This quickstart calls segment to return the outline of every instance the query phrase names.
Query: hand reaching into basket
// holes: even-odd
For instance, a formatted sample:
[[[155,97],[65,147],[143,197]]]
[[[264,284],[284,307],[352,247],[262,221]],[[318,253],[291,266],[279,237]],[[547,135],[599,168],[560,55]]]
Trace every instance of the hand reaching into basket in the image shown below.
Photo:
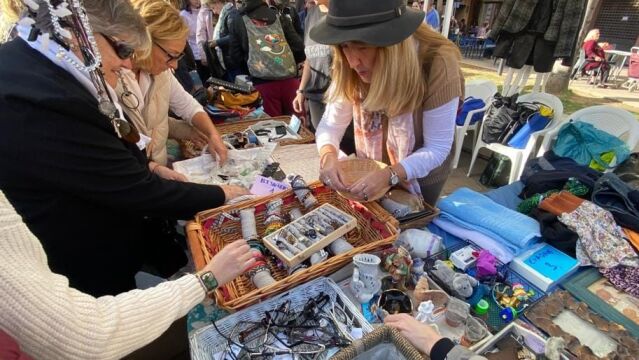
[[[389,188],[389,183],[390,173],[388,169],[381,169],[372,172],[360,179],[350,186],[347,190],[349,192],[360,201],[365,201],[373,200],[373,198],[368,199],[383,191]]]
[[[245,272],[248,269],[253,266],[256,260],[249,246],[245,240],[241,239],[233,242],[225,247],[215,255],[202,271],[204,272],[211,271],[215,277],[219,286],[226,284]]]
[[[401,314],[389,315],[384,318],[384,324],[400,331],[401,335],[405,337],[408,341],[420,351],[430,356],[431,350],[436,343],[443,338],[434,328],[427,324],[421,323],[411,316],[403,313]]]
[[[338,164],[337,152],[333,146],[329,145],[325,145],[320,152],[321,156],[320,161],[320,180],[326,185],[337,191],[347,191],[346,187],[343,183]]]
[[[250,194],[250,191],[246,188],[242,186],[234,185],[220,185],[220,186],[224,192],[225,196],[225,203],[228,203],[229,201],[241,196]]]

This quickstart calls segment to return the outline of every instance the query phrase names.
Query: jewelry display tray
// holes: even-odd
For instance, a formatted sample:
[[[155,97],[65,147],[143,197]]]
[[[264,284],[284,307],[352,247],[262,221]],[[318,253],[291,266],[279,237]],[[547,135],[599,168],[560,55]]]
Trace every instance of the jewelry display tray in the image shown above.
[[[357,227],[357,220],[349,214],[328,203],[326,203],[307,213],[300,218],[284,226],[273,233],[263,237],[263,243],[270,251],[289,267],[295,266],[309,258],[318,251],[324,248],[339,238],[344,236],[349,232]],[[321,209],[328,209],[331,213],[336,213],[349,220],[337,228],[332,232],[315,242],[310,246],[292,257],[286,256],[278,247],[274,242],[277,238],[295,224],[298,223],[320,213]]]

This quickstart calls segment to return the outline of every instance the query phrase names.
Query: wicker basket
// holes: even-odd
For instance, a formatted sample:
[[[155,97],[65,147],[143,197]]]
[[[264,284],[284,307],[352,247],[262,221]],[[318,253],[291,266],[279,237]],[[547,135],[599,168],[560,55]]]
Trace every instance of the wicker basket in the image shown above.
[[[327,278],[320,278],[304,284],[290,291],[219,320],[215,323],[218,329],[227,336],[231,333],[236,324],[244,322],[254,322],[262,320],[266,311],[270,311],[278,307],[285,301],[291,301],[291,308],[297,310],[301,309],[309,298],[318,296],[322,292],[330,297],[331,301],[343,308],[349,317],[353,317],[355,321],[354,325],[361,328],[364,334],[370,333],[374,330],[360,312],[357,306],[353,304],[337,285],[331,280]],[[190,337],[191,358],[197,360],[210,360],[215,359],[214,355],[226,349],[226,340],[210,325],[193,333]],[[318,359],[325,359],[327,354],[323,353]]]
[[[340,161],[338,164],[342,180],[345,186],[350,186],[362,178],[374,171],[386,168],[387,164],[370,159],[365,159],[353,158]],[[369,194],[368,201],[374,201],[383,197],[390,188],[390,185],[373,194]],[[356,200],[350,193],[344,192],[340,192],[340,195],[352,200]]]
[[[439,209],[428,204],[422,200],[424,210],[414,214],[410,214],[402,218],[397,219],[400,225],[399,226],[401,230],[412,229],[410,228],[423,229],[428,224],[437,216],[439,215],[440,211]]]
[[[374,351],[379,346],[387,346],[391,347],[380,351],[385,354],[387,359],[400,360],[417,360],[430,359],[421,353],[404,337],[396,329],[386,326],[382,326],[335,354],[331,359],[336,360],[361,360],[373,358],[372,354],[368,351]],[[374,358],[383,356],[378,353]]]
[[[250,305],[318,277],[327,275],[339,269],[351,261],[354,254],[377,251],[391,245],[396,239],[399,233],[397,220],[376,203],[370,203],[365,206],[339,196],[336,192],[319,182],[314,182],[310,187],[315,197],[322,203],[329,203],[358,219],[358,227],[346,235],[347,241],[356,248],[346,253],[331,257],[325,261],[290,275],[270,260],[268,264],[276,283],[260,289],[255,288],[249,278],[243,275],[216,291],[215,297],[219,306],[228,309],[236,310]],[[287,212],[294,207],[302,207],[291,189],[283,192],[241,203],[227,206],[199,213],[194,221],[187,224],[187,234],[196,269],[201,269],[219,249],[241,237],[241,229],[240,222],[231,219],[239,210],[252,207],[256,207],[256,221],[259,235],[263,236],[264,226],[265,205],[271,200],[279,198],[284,199],[283,212]],[[374,219],[374,223],[368,219]]]

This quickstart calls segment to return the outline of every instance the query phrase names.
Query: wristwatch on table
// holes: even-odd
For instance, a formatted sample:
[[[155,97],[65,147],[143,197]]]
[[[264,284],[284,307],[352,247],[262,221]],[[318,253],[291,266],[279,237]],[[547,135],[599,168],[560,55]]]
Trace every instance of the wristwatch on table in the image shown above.
[[[396,186],[400,181],[398,174],[391,168],[393,167],[388,167],[389,171],[390,169],[391,176],[389,180],[389,185],[392,186]]]
[[[217,280],[211,271],[207,271],[205,272],[196,274],[202,285],[207,293],[210,293],[214,291],[218,288],[218,282]]]

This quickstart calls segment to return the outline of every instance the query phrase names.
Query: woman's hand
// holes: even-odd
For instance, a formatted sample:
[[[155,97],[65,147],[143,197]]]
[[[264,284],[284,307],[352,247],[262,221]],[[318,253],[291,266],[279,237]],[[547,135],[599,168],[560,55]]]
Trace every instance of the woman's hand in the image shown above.
[[[188,182],[188,180],[185,175],[184,175],[173,170],[165,166],[159,165],[158,165],[153,169],[153,173],[154,173],[162,178],[167,180],[171,180],[183,182]]]
[[[208,144],[209,150],[211,154],[217,154],[219,161],[219,165],[221,166],[227,161],[228,157],[228,149],[225,145],[217,129],[214,129],[212,133],[208,136]]]
[[[299,114],[304,114],[304,104],[305,98],[303,94],[304,93],[298,92],[292,103],[294,111]]]
[[[203,271],[211,271],[215,277],[220,286],[226,284],[242,274],[253,265],[256,261],[249,246],[245,240],[241,239],[233,242],[226,246],[214,256],[210,262],[204,267]]]
[[[250,194],[250,191],[244,187],[235,185],[220,185],[220,186],[224,192],[225,196],[225,202],[227,202],[237,197]]]
[[[372,172],[359,180],[349,187],[347,191],[357,198],[361,201],[369,201],[369,196],[372,196],[382,190],[389,187],[390,175],[390,171],[387,169],[380,169]]]
[[[338,191],[347,191],[347,187],[343,183],[340,173],[338,164],[337,153],[326,153],[321,160],[320,179],[324,184]]]
[[[395,328],[414,346],[423,353],[430,355],[431,348],[443,337],[437,333],[434,328],[427,324],[421,323],[411,316],[406,314],[387,315],[384,320],[385,325]]]

